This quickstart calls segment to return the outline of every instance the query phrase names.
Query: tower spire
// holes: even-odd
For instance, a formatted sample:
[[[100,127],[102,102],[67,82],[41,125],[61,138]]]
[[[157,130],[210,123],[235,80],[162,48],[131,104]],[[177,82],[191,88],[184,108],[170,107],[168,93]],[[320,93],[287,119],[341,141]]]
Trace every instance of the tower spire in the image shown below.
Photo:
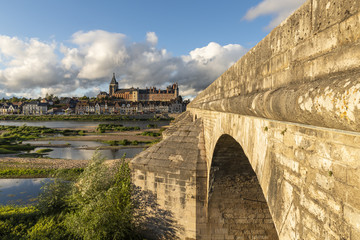
[[[115,77],[115,73],[113,73],[113,76],[110,84],[117,84],[116,78]]]
[[[113,73],[113,77],[110,83],[109,88],[109,95],[111,96],[115,95],[114,94],[118,89],[118,82],[117,82],[115,77],[115,73]]]

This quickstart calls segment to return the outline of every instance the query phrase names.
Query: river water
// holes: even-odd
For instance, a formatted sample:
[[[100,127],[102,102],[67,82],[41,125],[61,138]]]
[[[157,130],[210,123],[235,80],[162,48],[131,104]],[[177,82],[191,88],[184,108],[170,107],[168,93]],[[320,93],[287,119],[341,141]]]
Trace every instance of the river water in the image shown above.
[[[90,122],[76,121],[6,121],[0,121],[0,125],[15,126],[21,126],[25,124],[28,126],[44,126],[50,128],[66,128],[70,129],[75,128],[90,128],[95,129],[100,124],[120,124],[126,127],[138,126],[142,129],[147,129],[149,124],[151,124],[157,127],[162,127],[168,125],[170,121],[129,121],[107,122],[96,122],[88,121]],[[58,158],[78,160],[86,160],[92,157],[96,150],[90,149],[85,149],[88,147],[95,147],[108,146],[107,144],[94,141],[50,141],[51,144],[61,144],[66,145],[66,144],[70,145],[66,147],[45,147],[53,150],[47,154],[47,157],[54,158]],[[140,147],[138,148],[107,149],[98,150],[106,159],[120,159],[125,153],[127,158],[132,158],[144,149]],[[48,144],[49,141],[24,141],[23,143],[38,144]],[[37,148],[33,152],[44,148]]]
[[[55,158],[67,159],[78,160],[86,160],[90,159],[94,154],[96,150],[94,149],[86,149],[89,147],[94,148],[104,146],[110,146],[104,143],[93,141],[64,141],[60,140],[58,141],[24,141],[23,144],[38,144],[69,145],[66,147],[42,147],[34,148],[36,149],[30,152],[34,153],[41,149],[52,149],[52,151],[47,153],[46,157]],[[143,150],[145,146],[141,147],[135,147],[137,148],[132,147],[119,149],[106,149],[98,150],[101,154],[101,155],[107,159],[119,159],[126,155],[126,158],[132,158]]]
[[[44,183],[51,181],[49,178],[35,178],[31,179],[0,179],[0,205],[12,204],[19,205],[30,204],[36,202],[36,198],[40,192]],[[92,148],[104,146],[108,146],[107,144],[94,141],[62,141],[55,140],[51,141],[25,141],[22,143],[39,144],[69,145],[66,147],[45,147],[54,150],[48,153],[47,157],[80,160],[90,159],[92,157],[96,150],[86,148]],[[115,122],[91,122],[69,121],[44,121],[40,122],[12,121],[0,121],[0,125],[15,126],[21,126],[25,124],[29,126],[44,126],[50,128],[96,128],[100,124],[113,123]],[[108,159],[120,159],[125,153],[127,158],[132,158],[144,149],[140,147],[138,148],[106,149],[100,150],[101,155]],[[120,121],[115,123],[127,126],[138,126],[142,129],[147,129],[147,124],[153,124],[158,127],[166,126],[170,123],[167,121]],[[36,150],[43,149],[43,147],[39,147],[32,152],[36,152]]]
[[[52,180],[49,178],[35,178],[31,179],[0,179],[0,204],[3,205],[11,204],[18,205],[30,204],[36,202],[37,197],[41,191],[41,186],[48,182]]]

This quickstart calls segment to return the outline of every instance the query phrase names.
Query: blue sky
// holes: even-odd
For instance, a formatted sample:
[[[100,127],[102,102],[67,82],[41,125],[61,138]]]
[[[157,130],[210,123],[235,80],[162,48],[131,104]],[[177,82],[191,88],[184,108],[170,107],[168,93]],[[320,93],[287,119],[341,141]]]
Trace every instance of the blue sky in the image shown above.
[[[63,1],[47,0],[14,0],[0,2],[0,97],[16,95],[21,96],[43,96],[47,93],[53,93],[57,95],[95,95],[99,90],[106,91],[114,71],[122,87],[142,87],[155,85],[159,87],[163,87],[174,82],[178,82],[183,95],[192,97],[211,83],[247,51],[268,34],[270,30],[302,4],[305,0],[254,0],[250,1],[234,0],[213,1],[165,0],[99,1],[89,0]]]

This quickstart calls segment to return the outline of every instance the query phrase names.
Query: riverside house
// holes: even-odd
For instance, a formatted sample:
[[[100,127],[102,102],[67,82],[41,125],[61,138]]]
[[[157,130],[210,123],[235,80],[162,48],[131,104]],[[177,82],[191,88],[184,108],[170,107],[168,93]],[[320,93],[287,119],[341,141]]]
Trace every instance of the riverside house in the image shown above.
[[[25,103],[23,106],[23,114],[26,115],[40,115],[47,114],[48,106],[46,103],[32,102],[28,102],[30,103]]]
[[[5,104],[0,104],[0,114],[4,115],[9,114],[17,114],[21,113],[21,107],[19,105],[11,103],[3,103]]]

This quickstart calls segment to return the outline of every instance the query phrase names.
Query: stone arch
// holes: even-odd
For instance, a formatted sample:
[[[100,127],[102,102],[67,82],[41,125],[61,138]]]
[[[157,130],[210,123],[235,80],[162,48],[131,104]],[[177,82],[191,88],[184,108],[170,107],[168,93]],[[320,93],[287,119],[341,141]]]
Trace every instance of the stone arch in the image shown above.
[[[208,239],[218,239],[219,235],[225,239],[279,239],[269,210],[269,209],[256,175],[242,147],[234,138],[224,133],[218,140],[215,146],[212,158],[208,182],[208,196],[207,229]]]

